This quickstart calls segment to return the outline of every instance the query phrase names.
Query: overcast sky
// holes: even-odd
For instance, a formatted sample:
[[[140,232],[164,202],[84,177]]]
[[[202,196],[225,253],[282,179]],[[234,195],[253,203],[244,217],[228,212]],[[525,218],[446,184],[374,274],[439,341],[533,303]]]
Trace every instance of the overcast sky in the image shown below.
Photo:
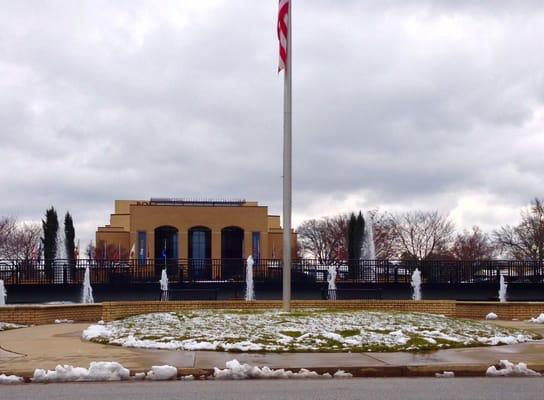
[[[283,76],[277,74],[278,46],[276,36],[277,0],[79,1],[1,1],[0,9],[0,214],[38,221],[51,204],[63,215],[68,209],[73,215],[78,236],[85,243],[93,237],[96,226],[106,224],[115,199],[147,199],[151,197],[232,197],[258,201],[270,207],[270,213],[281,213]],[[519,210],[535,196],[543,196],[544,172],[544,8],[541,1],[293,0],[293,62],[294,220],[378,207],[384,210],[435,209],[450,214],[460,229],[477,224],[487,229],[519,220]]]

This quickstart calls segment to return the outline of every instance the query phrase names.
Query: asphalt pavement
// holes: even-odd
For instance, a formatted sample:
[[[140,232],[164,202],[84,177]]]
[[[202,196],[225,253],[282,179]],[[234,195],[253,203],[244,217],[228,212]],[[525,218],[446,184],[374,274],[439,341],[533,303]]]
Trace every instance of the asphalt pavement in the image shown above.
[[[481,400],[532,400],[544,398],[544,378],[358,378],[339,380],[322,380],[318,381],[306,380],[281,380],[265,381],[259,380],[235,381],[149,382],[111,383],[91,383],[37,384],[0,387],[0,400],[37,400],[44,399],[97,400],[120,399],[141,400],[174,400],[191,399],[206,400],[211,399],[234,400],[246,399],[251,400],[303,399],[338,400],[357,400],[368,399],[391,400],[422,400],[429,399],[452,400],[476,399]]]

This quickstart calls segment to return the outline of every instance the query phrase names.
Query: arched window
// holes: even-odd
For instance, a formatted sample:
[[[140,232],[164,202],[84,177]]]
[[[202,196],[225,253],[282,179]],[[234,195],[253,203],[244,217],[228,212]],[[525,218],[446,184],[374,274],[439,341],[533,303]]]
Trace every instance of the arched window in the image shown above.
[[[172,259],[178,259],[178,229],[172,226],[160,226],[155,229],[155,257],[157,260]]]
[[[199,227],[194,227],[189,230],[189,236],[188,238],[189,242],[188,247],[189,259],[211,259],[211,231],[209,228],[202,226],[197,226]]]

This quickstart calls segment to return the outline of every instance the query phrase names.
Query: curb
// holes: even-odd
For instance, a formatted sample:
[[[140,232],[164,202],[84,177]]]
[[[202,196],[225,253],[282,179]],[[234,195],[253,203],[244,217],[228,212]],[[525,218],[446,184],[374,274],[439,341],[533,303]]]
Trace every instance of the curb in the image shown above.
[[[319,374],[329,373],[332,375],[339,370],[342,370],[352,374],[354,378],[401,377],[435,377],[435,373],[442,373],[445,371],[450,371],[454,372],[456,377],[486,377],[486,372],[490,365],[486,364],[439,364],[441,365],[401,366],[371,366],[355,367],[351,366],[347,367],[306,367],[305,369],[316,372]],[[213,375],[213,368],[194,369],[186,368],[184,369],[178,369],[178,375],[208,376]],[[528,364],[528,368],[532,369],[544,375],[544,364]],[[296,367],[284,367],[284,369],[297,372],[302,368]],[[276,369],[281,369],[281,367],[277,367]]]
[[[487,369],[491,365],[483,364],[440,364],[438,365],[429,365],[413,366],[415,365],[393,366],[333,367],[320,367],[306,368],[307,370],[314,371],[321,375],[329,372],[332,376],[336,371],[341,370],[352,374],[354,378],[382,378],[405,377],[435,377],[435,373],[442,373],[445,371],[453,371],[456,377],[485,377]],[[178,379],[182,376],[193,375],[196,380],[205,380],[214,374],[214,368],[178,368]],[[7,375],[15,375],[23,377],[26,383],[30,383],[33,376],[34,371],[11,371],[7,370],[0,372]],[[528,367],[544,375],[544,364],[528,364]],[[283,369],[297,372],[303,368],[298,367],[284,367]],[[146,372],[149,370],[131,370],[131,378],[137,373]]]

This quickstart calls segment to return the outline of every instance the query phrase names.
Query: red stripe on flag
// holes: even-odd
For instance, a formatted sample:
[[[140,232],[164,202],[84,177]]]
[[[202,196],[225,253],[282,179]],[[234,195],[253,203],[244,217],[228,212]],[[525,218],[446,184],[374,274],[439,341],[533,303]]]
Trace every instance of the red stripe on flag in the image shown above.
[[[287,61],[288,54],[287,53],[288,29],[287,22],[289,7],[289,0],[279,0],[279,11],[278,16],[277,29],[279,44],[279,59],[278,72],[286,69]]]

